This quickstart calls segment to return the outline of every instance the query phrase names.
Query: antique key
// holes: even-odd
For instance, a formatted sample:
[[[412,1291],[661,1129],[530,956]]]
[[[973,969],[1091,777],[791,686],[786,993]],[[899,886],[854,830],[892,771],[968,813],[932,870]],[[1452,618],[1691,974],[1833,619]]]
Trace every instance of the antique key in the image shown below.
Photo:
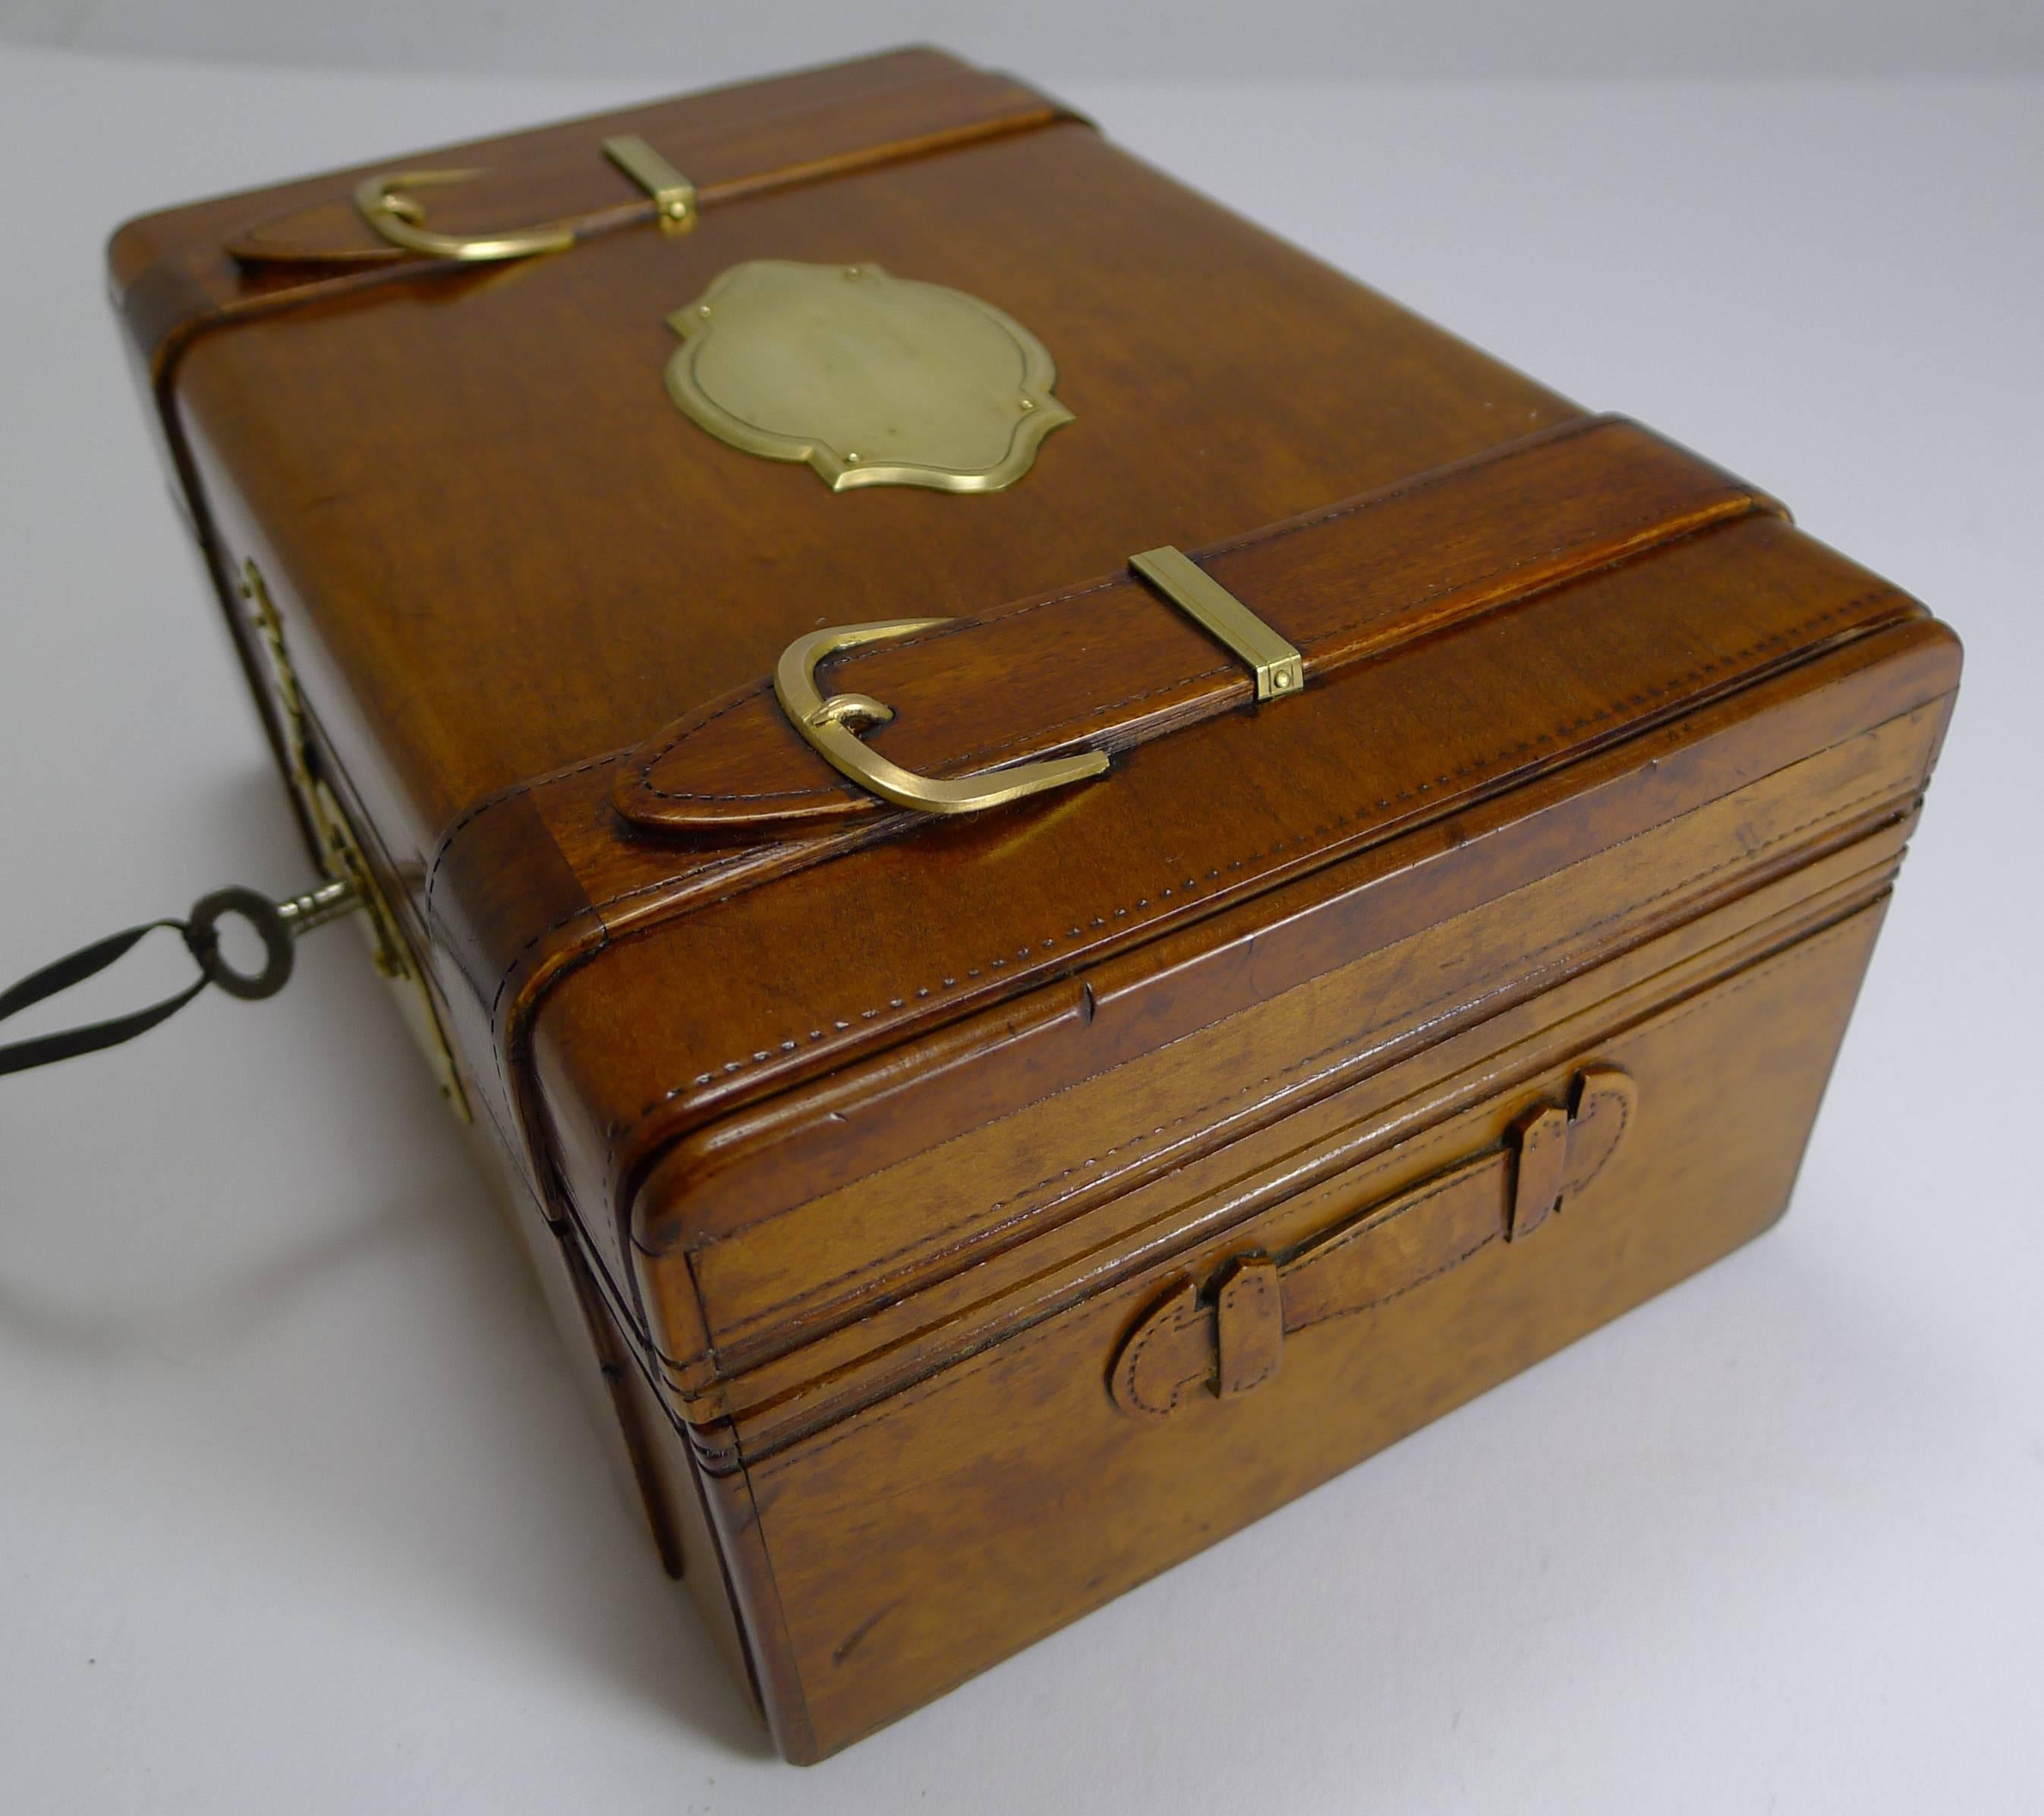
[[[280,991],[293,974],[296,939],[363,906],[355,883],[343,878],[279,902],[252,888],[234,886],[213,891],[196,902],[186,919],[159,919],[110,935],[29,975],[0,994],[0,1021],[12,1016],[107,969],[153,931],[168,928],[177,932],[199,968],[200,976],[183,991],[143,1010],[0,1047],[0,1075],[21,1071],[120,1045],[159,1025],[212,983],[241,1000],[261,1000]],[[221,948],[219,923],[236,916],[253,928],[263,944],[264,961],[259,971],[244,971],[232,965]]]

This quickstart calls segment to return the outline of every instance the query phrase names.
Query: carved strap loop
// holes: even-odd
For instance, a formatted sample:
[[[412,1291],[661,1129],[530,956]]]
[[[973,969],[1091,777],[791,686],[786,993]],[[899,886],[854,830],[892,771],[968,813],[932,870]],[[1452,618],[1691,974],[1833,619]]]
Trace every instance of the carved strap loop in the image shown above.
[[[1247,1393],[1278,1373],[1285,1337],[1329,1319],[1365,1314],[1454,1269],[1496,1243],[1523,1241],[1590,1183],[1611,1158],[1635,1112],[1637,1090],[1629,1075],[1613,1067],[1586,1065],[1573,1076],[1570,1106],[1541,1102],[1516,1122],[1505,1140],[1317,1234],[1278,1256],[1251,1251],[1225,1262],[1205,1293],[1190,1276],[1180,1280],[1127,1336],[1109,1372],[1110,1393],[1121,1410],[1143,1418],[1166,1417],[1200,1387],[1228,1400]]]

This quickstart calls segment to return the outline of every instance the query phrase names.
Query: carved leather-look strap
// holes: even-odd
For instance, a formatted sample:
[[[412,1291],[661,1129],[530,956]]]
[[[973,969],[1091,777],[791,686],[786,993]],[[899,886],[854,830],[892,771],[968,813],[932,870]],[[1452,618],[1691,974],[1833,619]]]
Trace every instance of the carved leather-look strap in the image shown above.
[[[1250,1252],[1223,1264],[1206,1293],[1189,1277],[1153,1308],[1126,1337],[1109,1372],[1110,1392],[1120,1409],[1138,1417],[1164,1418],[1201,1387],[1228,1400],[1251,1391],[1278,1372],[1285,1339],[1320,1322],[1367,1312],[1456,1268],[1497,1241],[1523,1241],[1592,1180],[1611,1158],[1635,1113],[1637,1091],[1629,1075],[1612,1067],[1586,1066],[1575,1075],[1572,1109],[1544,1102],[1518,1120],[1507,1140],[1374,1205],[1278,1256]]]
[[[1305,684],[1393,646],[1731,518],[1781,508],[1750,487],[1626,419],[1585,417],[1393,487],[1200,552],[1197,565],[1303,654]],[[987,611],[832,657],[827,690],[868,693],[892,709],[893,721],[864,734],[877,753],[918,775],[944,781],[1086,750],[1113,755],[1254,701],[1255,683],[1242,662],[1132,573]],[[613,805],[629,823],[649,831],[751,838],[828,828],[894,809],[839,775],[791,728],[766,677],[673,723],[627,757],[613,791]]]
[[[601,155],[604,139],[639,136],[694,181],[699,203],[710,206],[1077,117],[1060,104],[1017,82],[926,49],[912,49],[668,101],[395,160],[382,170],[474,166],[475,180],[432,200],[435,219],[466,233],[489,233],[516,222],[545,221],[575,237],[655,219],[659,206]],[[338,270],[419,264],[420,258],[372,231],[352,195],[367,167],[266,193],[267,212],[229,231],[224,250],[245,267]]]

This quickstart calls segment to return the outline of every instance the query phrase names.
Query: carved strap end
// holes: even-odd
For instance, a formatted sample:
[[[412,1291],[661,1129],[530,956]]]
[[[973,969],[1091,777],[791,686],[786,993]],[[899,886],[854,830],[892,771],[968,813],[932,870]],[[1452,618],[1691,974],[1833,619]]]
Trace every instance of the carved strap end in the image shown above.
[[[1573,1109],[1546,1104],[1520,1120],[1514,1130],[1516,1157],[1505,1233],[1508,1241],[1522,1241],[1560,1209],[1567,1196],[1584,1189],[1607,1163],[1636,1110],[1637,1088],[1629,1075],[1613,1067],[1590,1067],[1577,1075]]]
[[[1125,1340],[1110,1373],[1110,1391],[1117,1406],[1135,1416],[1158,1419],[1174,1411],[1190,1392],[1211,1379],[1214,1368],[1216,1323],[1214,1306],[1201,1302],[1197,1283],[1187,1277],[1151,1310]]]
[[[1254,1255],[1240,1259],[1220,1287],[1214,1301],[1216,1358],[1214,1384],[1217,1396],[1225,1400],[1254,1389],[1276,1374],[1281,1360],[1285,1327],[1278,1265],[1268,1256]]]

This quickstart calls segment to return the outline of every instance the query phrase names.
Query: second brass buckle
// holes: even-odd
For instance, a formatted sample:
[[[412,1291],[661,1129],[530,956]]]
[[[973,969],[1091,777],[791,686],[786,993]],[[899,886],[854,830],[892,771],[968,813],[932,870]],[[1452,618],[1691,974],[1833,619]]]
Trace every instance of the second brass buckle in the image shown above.
[[[797,639],[783,651],[774,677],[776,697],[794,729],[837,771],[893,805],[924,812],[947,814],[977,812],[1100,775],[1108,768],[1108,757],[1101,751],[1019,764],[951,780],[936,779],[901,768],[870,748],[857,734],[857,726],[889,722],[893,710],[866,694],[843,693],[824,698],[815,683],[814,670],[832,654],[868,644],[896,641],[949,623],[947,618],[931,618],[828,627]]]

